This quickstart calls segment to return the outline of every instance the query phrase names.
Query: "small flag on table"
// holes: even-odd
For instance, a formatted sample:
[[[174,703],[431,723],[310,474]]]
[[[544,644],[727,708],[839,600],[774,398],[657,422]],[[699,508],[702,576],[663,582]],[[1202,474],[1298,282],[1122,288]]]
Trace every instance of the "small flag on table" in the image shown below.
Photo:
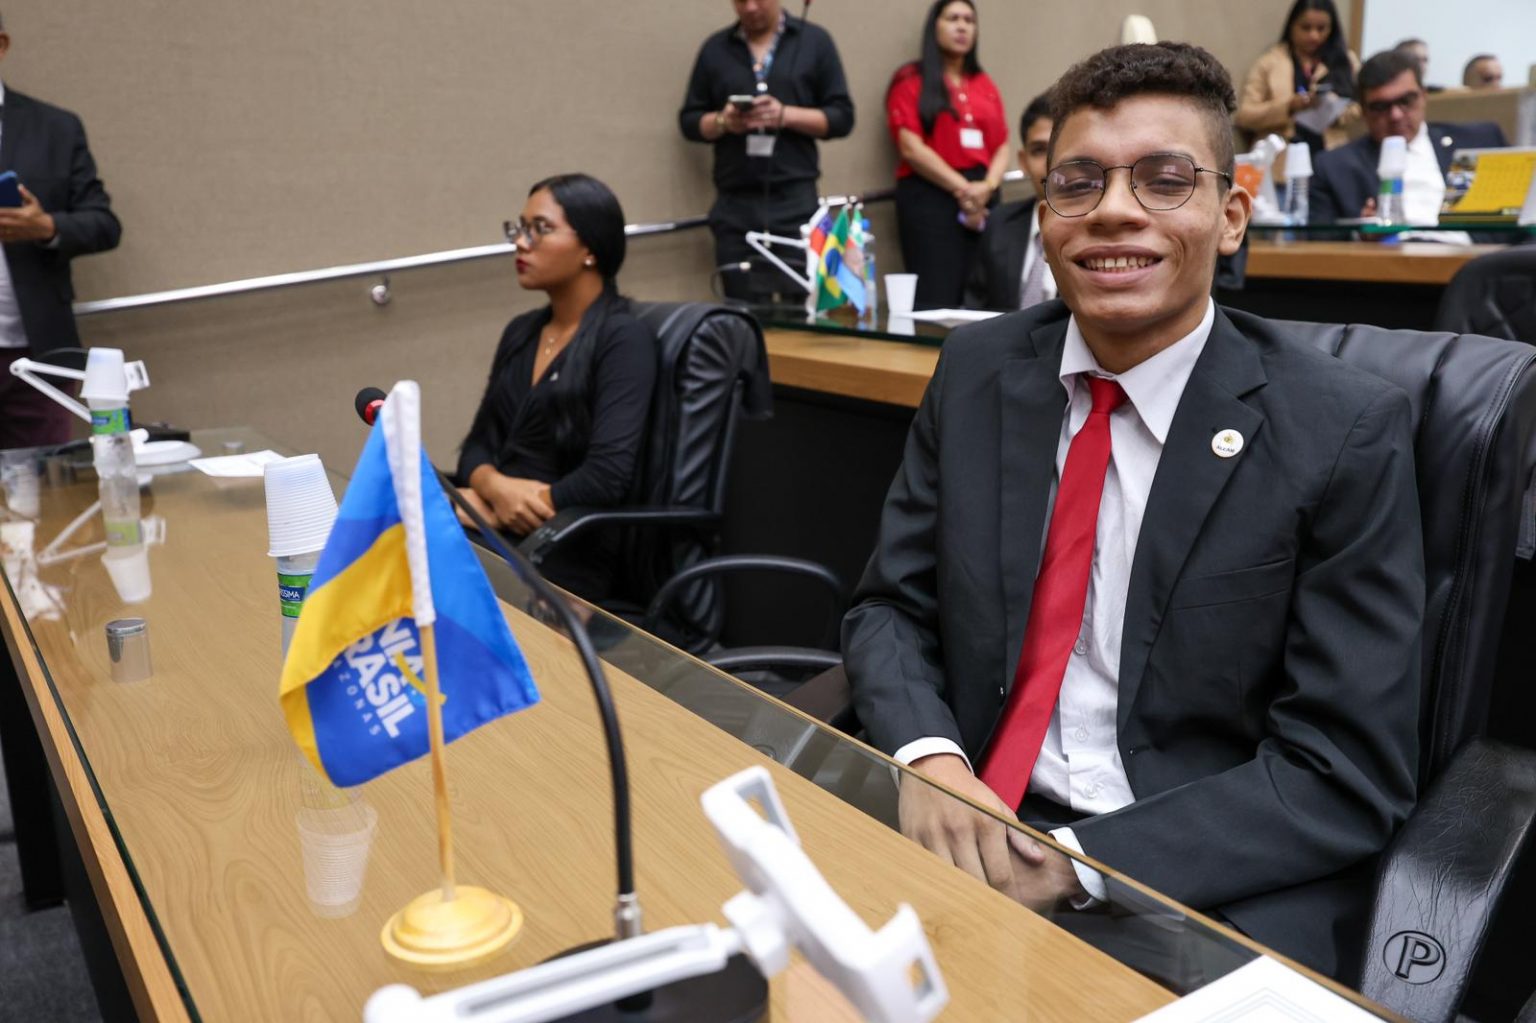
[[[859,273],[849,266],[845,254],[849,246],[850,223],[848,209],[844,207],[839,212],[830,232],[823,233],[820,224],[812,233],[811,244],[821,235],[820,258],[817,264],[816,281],[817,288],[816,309],[819,313],[845,304],[852,304],[861,315],[867,306],[864,284]],[[862,267],[862,253],[857,260]]]
[[[368,439],[315,572],[282,672],[279,700],[296,743],[336,786],[357,785],[430,752],[425,672],[437,671],[444,742],[449,742],[494,719],[537,702],[539,695],[486,577],[452,511],[420,444],[418,385],[409,381],[396,385]],[[436,658],[424,657],[423,640],[435,635]]]

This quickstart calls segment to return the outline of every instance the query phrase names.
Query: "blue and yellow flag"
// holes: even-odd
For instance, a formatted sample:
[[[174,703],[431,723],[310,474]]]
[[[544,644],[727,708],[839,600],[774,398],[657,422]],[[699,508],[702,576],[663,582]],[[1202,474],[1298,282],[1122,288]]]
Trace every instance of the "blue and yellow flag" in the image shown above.
[[[539,695],[490,586],[421,449],[414,384],[398,384],[366,444],[309,587],[281,676],[280,702],[293,738],[316,766],[337,786],[357,785],[427,753],[430,745],[419,623],[434,626],[445,741],[449,742],[492,720],[535,703]]]

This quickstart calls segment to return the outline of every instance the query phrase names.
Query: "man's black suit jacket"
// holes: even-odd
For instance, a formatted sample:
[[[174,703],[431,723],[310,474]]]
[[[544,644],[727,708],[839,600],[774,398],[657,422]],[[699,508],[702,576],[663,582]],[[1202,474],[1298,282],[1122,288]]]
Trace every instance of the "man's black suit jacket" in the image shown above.
[[[1023,267],[1026,254],[1031,221],[1036,215],[1036,199],[1001,204],[991,213],[973,262],[964,293],[965,308],[1004,311],[1016,311],[1020,305]]]
[[[1314,159],[1314,172],[1309,191],[1309,223],[1326,224],[1342,219],[1358,218],[1367,201],[1376,196],[1379,183],[1377,173],[1380,145],[1367,135],[1356,139],[1345,145],[1319,154]],[[1492,122],[1461,124],[1431,123],[1427,125],[1429,138],[1434,148],[1443,175],[1448,171],[1455,151],[1459,149],[1504,147],[1507,143],[1501,129]]]
[[[80,119],[75,114],[6,88],[0,116],[0,171],[15,170],[21,183],[37,197],[44,210],[54,217],[58,244],[50,248],[32,241],[3,245],[28,342],[33,353],[40,355],[57,348],[78,346],[79,338],[71,307],[74,296],[69,260],[78,255],[112,249],[118,244],[121,229],[96,170]]]
[[[1115,739],[1136,802],[1072,825],[1087,854],[1196,909],[1216,909],[1253,937],[1326,973],[1350,977],[1356,962],[1372,862],[1415,803],[1424,576],[1409,401],[1400,389],[1298,342],[1289,326],[1218,308],[1212,332],[1176,409],[1146,506],[1125,602]],[[860,719],[877,747],[891,753],[920,736],[949,737],[977,762],[997,724],[1021,649],[1042,547],[1066,393],[1058,377],[1068,312],[1059,300],[957,330],[946,341],[883,511],[879,541],[843,627],[843,650]],[[1234,458],[1213,453],[1213,434],[1238,431],[1246,442]]]

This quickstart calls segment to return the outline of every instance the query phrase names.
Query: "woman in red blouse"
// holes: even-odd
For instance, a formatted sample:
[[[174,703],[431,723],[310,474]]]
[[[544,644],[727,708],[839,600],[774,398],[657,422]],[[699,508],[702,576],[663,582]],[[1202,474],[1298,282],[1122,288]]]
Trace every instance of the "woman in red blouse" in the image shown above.
[[[918,274],[916,305],[921,308],[960,307],[974,251],[1009,162],[1008,129],[1002,101],[994,83],[981,68],[977,57],[978,28],[975,7],[969,0],[936,0],[926,17],[921,60],[904,65],[894,74],[886,96],[889,130],[902,158],[897,170],[897,215],[903,259],[907,271]]]

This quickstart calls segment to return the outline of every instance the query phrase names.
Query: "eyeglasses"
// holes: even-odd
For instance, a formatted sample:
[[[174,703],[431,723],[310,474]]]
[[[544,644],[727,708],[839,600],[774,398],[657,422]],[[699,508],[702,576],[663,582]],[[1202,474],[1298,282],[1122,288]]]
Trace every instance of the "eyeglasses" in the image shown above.
[[[537,219],[531,223],[519,220],[515,221],[508,220],[503,222],[503,230],[508,243],[514,246],[525,240],[529,249],[536,248],[544,238],[563,229],[542,219]]]
[[[1422,93],[1416,89],[1394,99],[1386,100],[1374,100],[1363,105],[1367,113],[1379,116],[1389,114],[1394,107],[1405,112],[1416,106],[1422,98]]]
[[[1234,181],[1230,174],[1197,166],[1191,158],[1180,154],[1159,153],[1146,155],[1129,165],[1104,166],[1093,160],[1077,160],[1065,162],[1050,170],[1042,182],[1046,202],[1058,216],[1069,218],[1085,216],[1098,207],[1106,190],[1109,172],[1118,169],[1129,169],[1131,191],[1139,203],[1148,211],[1170,211],[1185,205],[1193,193],[1200,173],[1214,174],[1225,179],[1229,189]]]

